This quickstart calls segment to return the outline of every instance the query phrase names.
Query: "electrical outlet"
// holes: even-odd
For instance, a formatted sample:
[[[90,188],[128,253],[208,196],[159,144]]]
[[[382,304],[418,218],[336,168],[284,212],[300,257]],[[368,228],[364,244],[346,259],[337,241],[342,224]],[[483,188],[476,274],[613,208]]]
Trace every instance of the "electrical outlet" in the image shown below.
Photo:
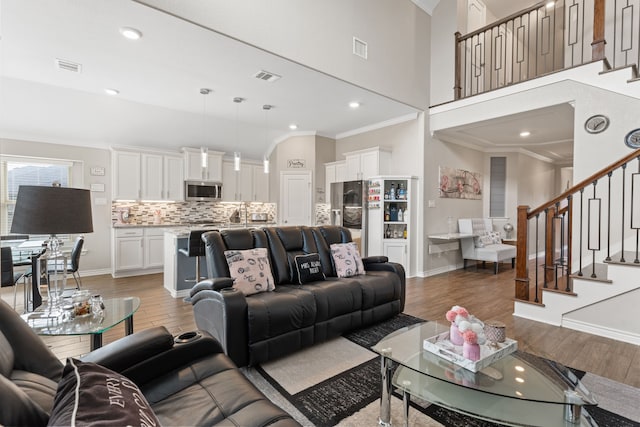
[[[428,200],[428,208],[434,208],[436,207],[436,203],[435,200]]]

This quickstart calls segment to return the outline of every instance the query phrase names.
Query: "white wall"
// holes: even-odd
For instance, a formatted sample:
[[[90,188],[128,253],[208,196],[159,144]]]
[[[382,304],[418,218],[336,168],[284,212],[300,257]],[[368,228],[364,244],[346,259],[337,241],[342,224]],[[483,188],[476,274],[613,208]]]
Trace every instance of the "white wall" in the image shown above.
[[[331,162],[335,161],[335,151],[336,141],[330,138],[324,137],[316,137],[315,146],[315,154],[316,158],[314,175],[315,191],[315,203],[327,203],[331,202],[326,199],[325,186],[325,163]]]
[[[316,160],[315,148],[316,144],[316,135],[304,135],[302,136],[293,136],[279,143],[272,152],[270,170],[270,183],[273,184],[275,179],[276,185],[270,186],[270,200],[279,203],[280,199],[280,185],[279,178],[282,171],[293,170],[308,170],[312,171],[312,177],[315,170]],[[301,159],[305,161],[305,167],[301,169],[294,169],[288,168],[288,160]],[[314,179],[313,186],[318,186]]]
[[[446,1],[440,1],[433,14],[433,19],[431,31],[431,57],[438,60],[432,60],[430,64],[431,76],[431,91],[430,104],[434,105],[449,101],[454,98],[455,56],[455,33],[457,30],[456,2],[451,0]]]
[[[145,3],[195,22],[293,61],[425,110],[428,106],[429,78],[429,40],[431,17],[409,0],[390,0],[382,1],[360,0],[340,1],[288,0],[254,1],[249,0],[188,2],[173,0],[141,0]],[[352,55],[352,44],[354,36],[368,43],[368,60]]]
[[[83,163],[81,177],[74,177],[73,187],[89,189],[92,183],[102,183],[105,187],[105,192],[99,193],[91,193],[94,232],[85,234],[85,246],[86,254],[82,255],[81,264],[82,270],[101,270],[110,271],[111,261],[111,239],[110,235],[111,229],[111,175],[110,150],[37,142],[0,139],[0,153],[7,155],[38,157],[52,159],[70,160]],[[89,171],[91,167],[101,167],[105,169],[105,176],[92,176]],[[96,198],[105,199],[105,205],[96,205]]]

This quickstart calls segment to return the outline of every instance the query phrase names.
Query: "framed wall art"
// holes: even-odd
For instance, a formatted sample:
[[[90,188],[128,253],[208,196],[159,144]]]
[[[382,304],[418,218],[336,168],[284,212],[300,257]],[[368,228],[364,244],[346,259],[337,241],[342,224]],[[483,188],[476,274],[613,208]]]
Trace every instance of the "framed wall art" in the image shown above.
[[[464,199],[473,200],[478,200],[482,199],[482,176],[480,173],[444,166],[439,166],[439,182],[440,198],[447,198]]]

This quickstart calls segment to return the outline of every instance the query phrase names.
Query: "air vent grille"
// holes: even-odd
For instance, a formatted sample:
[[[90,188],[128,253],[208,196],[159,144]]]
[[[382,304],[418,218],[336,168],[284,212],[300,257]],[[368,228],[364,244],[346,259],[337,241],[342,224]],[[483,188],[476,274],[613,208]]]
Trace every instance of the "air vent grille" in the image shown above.
[[[261,70],[255,74],[254,75],[255,78],[265,81],[270,82],[274,82],[282,77],[282,76],[278,75],[274,73],[263,70]]]
[[[56,58],[55,62],[56,64],[56,68],[76,73],[81,73],[82,67],[82,65],[71,61],[58,58]]]
[[[358,39],[357,37],[353,37],[353,54],[354,54],[364,59],[367,59],[368,55],[368,47],[367,43],[362,40]]]

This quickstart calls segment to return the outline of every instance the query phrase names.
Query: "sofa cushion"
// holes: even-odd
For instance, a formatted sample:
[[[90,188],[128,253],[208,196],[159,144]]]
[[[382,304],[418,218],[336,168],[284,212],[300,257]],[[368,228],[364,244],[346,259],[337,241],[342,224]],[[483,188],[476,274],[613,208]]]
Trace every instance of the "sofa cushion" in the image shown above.
[[[49,425],[91,425],[95,426],[132,425],[158,426],[160,423],[144,396],[135,383],[127,378],[104,367],[90,362],[83,362],[69,358],[63,372],[63,377],[58,386],[53,408],[49,421]]]
[[[355,277],[351,279],[359,284],[362,291],[362,309],[365,310],[377,306],[385,304],[394,300],[400,300],[401,286],[400,278],[394,272],[386,271],[367,271],[366,274]]]
[[[255,248],[246,250],[229,250],[224,252],[229,268],[230,274],[234,281],[233,287],[239,290],[245,295],[250,295],[261,292],[272,291],[275,287],[268,255],[267,248]]]
[[[493,244],[485,246],[484,248],[477,248],[477,255],[479,260],[492,261],[500,261],[510,259],[516,257],[516,247],[511,245],[501,244]]]
[[[311,293],[314,297],[317,311],[315,321],[316,323],[321,322],[346,314],[355,312],[361,310],[362,304],[362,292],[360,284],[356,280],[340,279],[333,278],[322,282],[316,282],[312,284],[302,285],[301,289]]]
[[[279,285],[274,292],[259,293],[246,298],[248,322],[248,339],[250,344],[265,340],[285,333],[305,328],[313,325],[316,319],[316,302],[312,294],[295,286],[287,285]]]
[[[364,274],[365,270],[360,254],[355,243],[350,242],[348,243],[338,243],[330,245],[331,254],[335,270],[338,277],[349,277]]]
[[[325,280],[325,276],[322,269],[320,258],[318,252],[313,254],[303,255],[297,255],[294,260],[299,284],[305,284]]]

